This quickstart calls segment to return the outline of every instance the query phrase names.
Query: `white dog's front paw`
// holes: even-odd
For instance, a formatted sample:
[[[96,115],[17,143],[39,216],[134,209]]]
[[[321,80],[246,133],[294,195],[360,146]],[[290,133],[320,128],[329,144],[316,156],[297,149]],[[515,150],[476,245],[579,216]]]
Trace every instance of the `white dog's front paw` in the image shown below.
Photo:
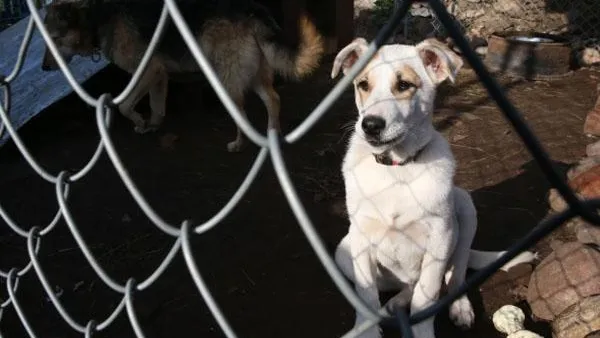
[[[457,326],[463,329],[468,329],[473,325],[475,317],[473,309],[471,304],[469,300],[466,295],[461,297],[454,301],[450,307],[449,316],[453,323]]]

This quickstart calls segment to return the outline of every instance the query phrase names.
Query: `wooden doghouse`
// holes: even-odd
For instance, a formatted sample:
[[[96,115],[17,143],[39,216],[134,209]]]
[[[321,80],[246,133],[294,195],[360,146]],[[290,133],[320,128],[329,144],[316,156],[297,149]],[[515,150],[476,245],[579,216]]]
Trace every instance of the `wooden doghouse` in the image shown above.
[[[292,42],[298,38],[297,25],[299,15],[305,10],[315,22],[319,30],[326,39],[326,54],[333,54],[353,39],[354,29],[354,0],[256,0],[269,8],[275,18],[282,27]]]

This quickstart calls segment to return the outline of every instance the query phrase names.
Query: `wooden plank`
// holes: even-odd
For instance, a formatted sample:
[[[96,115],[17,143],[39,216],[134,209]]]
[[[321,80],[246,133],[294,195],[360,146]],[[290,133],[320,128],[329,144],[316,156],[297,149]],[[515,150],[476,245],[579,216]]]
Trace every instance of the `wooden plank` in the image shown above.
[[[31,119],[42,112],[48,107],[73,92],[71,87],[61,71],[45,72],[41,71],[41,64],[45,48],[45,43],[37,29],[35,29],[25,59],[21,72],[11,84],[11,110],[9,116],[15,129],[21,128]],[[0,74],[7,75],[11,72],[17,59],[19,49],[29,20],[28,16],[0,33]],[[75,57],[70,63],[69,67],[78,83],[83,83],[108,65],[108,61],[103,58],[97,63],[88,58]],[[10,138],[6,130],[0,138],[0,147]],[[41,10],[40,15],[44,17],[45,11]]]

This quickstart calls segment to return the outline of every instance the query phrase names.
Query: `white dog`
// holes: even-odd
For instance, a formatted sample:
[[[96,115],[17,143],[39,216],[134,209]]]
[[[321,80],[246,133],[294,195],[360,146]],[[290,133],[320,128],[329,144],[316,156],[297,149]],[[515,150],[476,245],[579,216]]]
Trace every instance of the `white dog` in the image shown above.
[[[478,268],[485,266],[505,252],[483,252],[470,249],[477,227],[476,210],[469,193],[454,185],[455,161],[448,142],[433,128],[432,115],[437,86],[448,78],[452,83],[463,64],[462,59],[447,47],[435,39],[428,39],[415,46],[403,45],[388,45],[381,47],[365,69],[354,79],[355,101],[359,114],[342,167],[345,184],[347,209],[350,220],[349,232],[341,241],[336,251],[335,259],[343,273],[354,282],[358,295],[375,310],[381,308],[378,291],[409,290],[410,313],[416,313],[432,304],[438,299],[444,278],[450,292],[464,282],[467,267]],[[341,69],[345,73],[369,47],[365,39],[357,38],[338,53],[330,76],[335,79]],[[471,303],[466,295],[457,299],[450,307],[450,317],[459,327],[468,328],[475,322]],[[434,338],[434,316],[411,327],[416,338]],[[503,269],[536,258],[532,252],[525,252],[505,265]],[[364,333],[362,337],[381,337],[379,327],[373,327]],[[366,320],[357,312],[356,326]]]

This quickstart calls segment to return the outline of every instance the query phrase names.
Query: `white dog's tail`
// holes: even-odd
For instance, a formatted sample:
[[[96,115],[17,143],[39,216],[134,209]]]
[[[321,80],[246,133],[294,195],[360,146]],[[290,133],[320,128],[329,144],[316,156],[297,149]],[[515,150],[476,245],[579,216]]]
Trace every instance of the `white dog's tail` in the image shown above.
[[[506,251],[482,251],[471,249],[468,263],[468,267],[477,270],[481,269],[485,267],[506,253]],[[532,262],[538,258],[537,253],[526,251],[521,253],[504,265],[501,269],[507,271],[512,267],[519,264]]]

